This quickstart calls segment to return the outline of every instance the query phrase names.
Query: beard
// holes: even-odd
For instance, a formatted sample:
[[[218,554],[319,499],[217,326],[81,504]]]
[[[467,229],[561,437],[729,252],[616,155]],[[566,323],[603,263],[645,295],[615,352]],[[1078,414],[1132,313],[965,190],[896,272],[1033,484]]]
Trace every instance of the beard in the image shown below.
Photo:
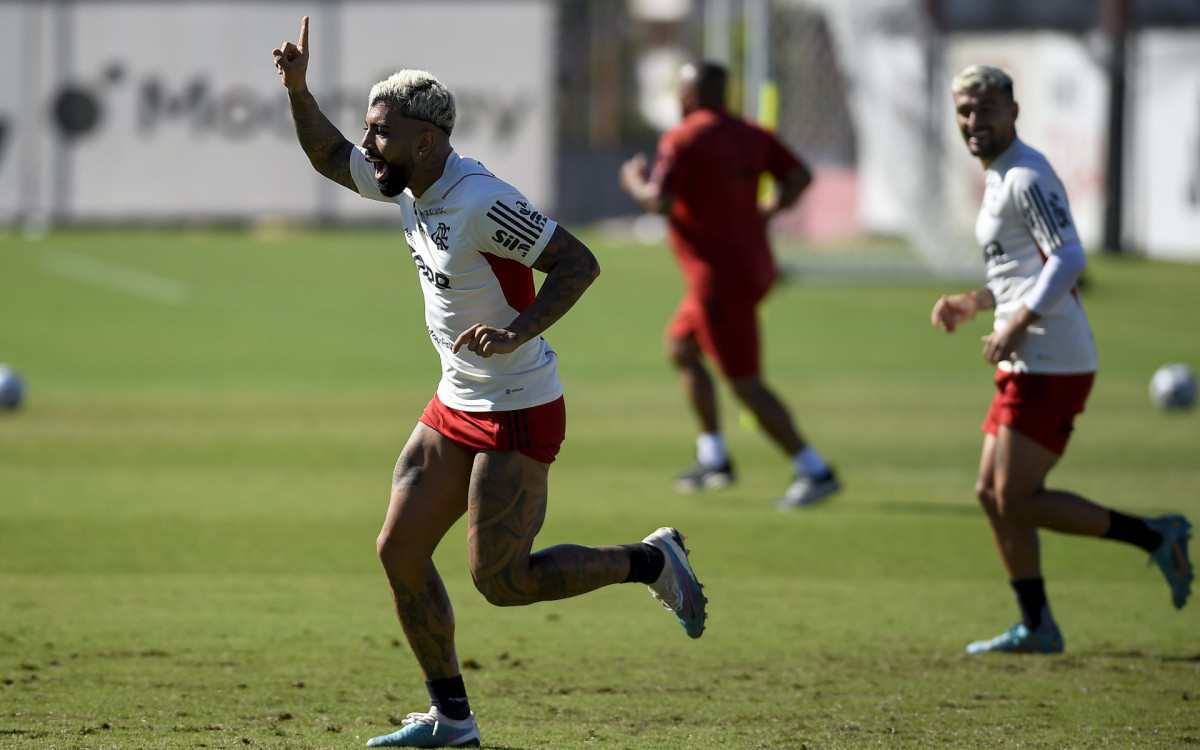
[[[974,157],[984,159],[993,159],[999,155],[1000,151],[995,140],[989,138],[972,146],[970,140],[966,138],[968,149]]]
[[[407,188],[411,175],[411,169],[386,161],[387,170],[382,178],[377,178],[378,187],[382,195],[386,197],[394,197],[400,194]]]
[[[1016,138],[1015,132],[990,130],[976,137],[973,145],[971,137],[967,132],[961,133],[965,143],[972,156],[984,160],[994,160],[1007,150]]]

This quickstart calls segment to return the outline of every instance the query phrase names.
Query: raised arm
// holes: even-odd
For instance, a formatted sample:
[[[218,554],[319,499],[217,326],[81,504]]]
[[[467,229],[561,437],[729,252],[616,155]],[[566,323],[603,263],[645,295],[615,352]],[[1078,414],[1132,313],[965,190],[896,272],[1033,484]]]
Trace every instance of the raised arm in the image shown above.
[[[546,275],[532,304],[503,329],[477,323],[462,333],[455,341],[453,351],[457,353],[462,346],[484,357],[513,351],[521,345],[539,335],[562,317],[577,301],[600,273],[598,261],[587,247],[559,224],[546,247],[532,266]]]
[[[353,146],[328,119],[321,111],[315,99],[307,89],[306,75],[309,59],[308,33],[309,17],[305,16],[302,21],[298,43],[287,42],[272,51],[276,67],[288,92],[289,102],[298,140],[313,166],[319,173],[353,191],[358,192],[350,172],[350,157]]]

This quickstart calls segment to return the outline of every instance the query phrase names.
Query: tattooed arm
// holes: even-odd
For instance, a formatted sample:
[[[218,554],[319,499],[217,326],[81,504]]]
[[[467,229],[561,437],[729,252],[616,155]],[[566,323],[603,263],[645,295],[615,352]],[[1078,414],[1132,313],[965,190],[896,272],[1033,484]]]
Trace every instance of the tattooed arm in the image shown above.
[[[555,230],[548,244],[533,265],[535,269],[547,274],[532,305],[509,324],[506,329],[513,332],[522,343],[538,336],[564,315],[577,301],[600,274],[600,267],[596,258],[584,244],[559,225]]]
[[[322,113],[306,84],[306,73],[309,60],[308,29],[309,19],[306,15],[302,21],[298,43],[287,42],[272,51],[276,67],[288,92],[289,102],[298,140],[313,166],[319,173],[357,193],[350,169],[350,156],[353,146]]]
[[[589,249],[559,224],[546,247],[532,266],[546,275],[533,303],[502,330],[479,323],[463,332],[456,340],[453,347],[455,354],[464,346],[483,357],[510,352],[542,333],[563,316],[575,303],[600,273],[598,261]]]
[[[353,146],[321,112],[313,95],[308,91],[297,92],[289,90],[289,100],[294,123],[299,142],[313,166],[319,173],[333,181],[357,193],[358,189],[353,180],[350,167],[350,157]]]

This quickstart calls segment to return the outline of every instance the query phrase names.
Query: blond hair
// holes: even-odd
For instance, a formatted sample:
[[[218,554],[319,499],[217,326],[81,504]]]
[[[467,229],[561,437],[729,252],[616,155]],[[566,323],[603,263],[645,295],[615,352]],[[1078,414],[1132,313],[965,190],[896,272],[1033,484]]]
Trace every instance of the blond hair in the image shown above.
[[[975,64],[966,67],[953,78],[951,86],[953,94],[958,94],[975,88],[994,89],[1007,93],[1012,99],[1013,89],[1013,81],[1011,75],[1003,69],[996,66]]]
[[[456,117],[456,101],[454,93],[429,72],[422,70],[404,69],[377,83],[370,89],[368,107],[383,103],[395,108],[406,117],[428,122],[440,128],[448,135],[452,132]]]

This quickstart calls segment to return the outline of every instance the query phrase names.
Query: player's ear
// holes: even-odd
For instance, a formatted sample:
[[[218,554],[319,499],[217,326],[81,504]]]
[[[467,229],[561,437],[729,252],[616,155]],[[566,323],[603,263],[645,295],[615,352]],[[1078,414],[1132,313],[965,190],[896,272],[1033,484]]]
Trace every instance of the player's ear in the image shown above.
[[[436,144],[436,136],[432,127],[427,127],[422,130],[417,140],[417,150],[419,155],[423,155],[430,154]]]

